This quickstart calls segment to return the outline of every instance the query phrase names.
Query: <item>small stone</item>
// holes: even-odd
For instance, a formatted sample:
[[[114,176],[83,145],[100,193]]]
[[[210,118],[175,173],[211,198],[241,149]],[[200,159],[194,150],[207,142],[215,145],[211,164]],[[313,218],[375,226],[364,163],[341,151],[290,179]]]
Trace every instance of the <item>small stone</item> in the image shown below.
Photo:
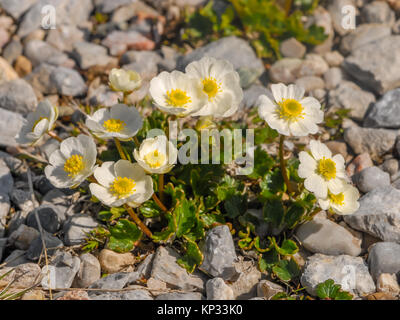
[[[35,229],[25,225],[23,224],[19,226],[17,230],[11,233],[8,240],[10,244],[15,246],[17,248],[23,250],[27,250],[29,247],[32,241],[36,239],[40,235],[38,231]]]
[[[101,275],[101,267],[99,262],[96,257],[89,253],[85,253],[79,257],[81,262],[80,263],[80,268],[76,275],[73,285],[73,287],[86,288],[96,281],[100,279]]]
[[[19,208],[23,211],[29,212],[33,210],[37,202],[35,203],[32,202],[31,193],[27,191],[19,189],[14,188],[10,194],[10,198],[13,203]]]
[[[328,141],[325,143],[328,148],[329,148],[333,155],[340,154],[342,155],[344,159],[346,159],[348,155],[346,143],[338,141]]]
[[[53,289],[70,288],[75,277],[80,268],[80,260],[78,257],[74,256],[67,252],[60,252],[56,254],[53,260],[49,265],[47,270],[47,266],[42,267],[42,273],[43,277],[41,283],[42,287],[46,289],[50,288]]]
[[[54,233],[59,230],[62,224],[65,220],[65,216],[55,205],[51,204],[45,204],[41,205],[32,211],[27,217],[27,225],[36,229],[39,229],[37,223],[35,212],[36,212],[40,221],[42,228],[50,233]]]
[[[121,31],[114,31],[107,35],[107,37],[102,41],[102,45],[110,49],[110,54],[114,56],[122,55],[124,53],[128,50],[153,50],[156,44],[151,40],[145,37],[140,33],[136,31],[132,30],[127,32]]]
[[[373,163],[368,153],[362,153],[353,159],[353,161],[347,166],[346,171],[347,173],[350,177],[355,174],[360,172],[366,168],[374,166],[373,165]]]
[[[400,55],[394,55],[391,53],[400,51],[400,36],[388,36],[367,44],[353,51],[351,55],[347,57],[342,65],[345,71],[354,77],[363,85],[380,95],[381,95],[390,90],[397,88],[400,84]]]
[[[68,56],[44,41],[38,40],[33,40],[28,42],[25,46],[24,52],[25,56],[29,59],[34,67],[35,67],[44,62],[56,66],[66,66],[73,67],[74,65],[73,61],[69,59]]]
[[[131,290],[133,291],[119,292],[110,292],[102,294],[96,295],[90,295],[91,300],[144,300],[153,300],[153,298],[149,292],[145,290]]]
[[[18,20],[23,14],[27,10],[38,0],[21,0],[17,1],[11,0],[0,0],[0,7],[1,7],[9,14],[15,19]]]
[[[396,300],[396,298],[392,295],[388,293],[383,292],[379,292],[377,293],[371,294],[367,296],[367,300]]]
[[[356,126],[352,126],[344,130],[344,140],[349,144],[352,149],[356,154],[360,154],[365,152],[369,153],[373,160],[377,160],[386,153],[390,151],[394,146],[396,139],[396,132],[390,130],[382,129],[363,128]]]
[[[391,158],[393,159],[388,159],[384,161],[385,162],[381,165],[381,169],[389,174],[391,177],[395,175],[399,170],[399,161],[396,159]]]
[[[166,291],[167,289],[166,283],[162,281],[153,278],[149,278],[146,283],[147,287],[149,290],[160,291]]]
[[[395,274],[383,273],[381,274],[380,274],[377,280],[377,291],[380,292],[385,292],[397,295],[400,293],[400,287],[397,281],[397,278]]]
[[[149,254],[138,266],[136,271],[138,274],[140,278],[144,278],[146,279],[150,278],[151,274],[152,265],[154,256],[154,254]]]
[[[8,234],[10,234],[16,230],[18,229],[21,224],[25,224],[27,215],[29,214],[29,211],[16,211],[16,212],[12,214],[11,218],[8,223]]]
[[[150,80],[157,75],[158,69],[157,64],[161,61],[161,57],[157,53],[150,51],[127,51],[121,58],[121,62],[124,66],[123,68],[128,70],[132,70],[138,72],[142,78],[146,80]]]
[[[44,291],[40,290],[32,290],[27,292],[22,295],[21,300],[45,300],[45,295]]]
[[[371,109],[366,116],[364,120],[364,126],[368,127],[381,128],[400,128],[400,88],[389,91],[379,100],[373,105]]]
[[[120,97],[120,93],[113,91],[108,87],[110,86],[103,85],[99,85],[97,88],[89,87],[88,94],[88,100],[89,104],[95,106],[99,105],[107,107],[110,107],[116,104],[118,104]]]
[[[277,83],[281,82],[285,84],[289,84],[294,82],[297,78],[297,74],[302,64],[303,63],[301,59],[289,58],[284,58],[277,61],[273,64],[269,70],[269,76],[272,82]]]
[[[374,1],[367,4],[363,7],[362,11],[362,15],[366,23],[372,23],[385,24],[392,25],[395,21],[395,13],[391,9],[387,2],[381,1]]]
[[[115,273],[102,278],[101,278],[90,285],[89,288],[94,289],[106,289],[119,290],[123,288],[127,285],[134,282],[139,279],[139,276],[137,272],[118,272],[120,273]],[[90,296],[95,295],[97,291],[93,291],[93,293],[89,293]]]
[[[83,95],[87,92],[87,87],[84,81],[79,73],[75,70],[67,68],[62,67],[58,67],[50,74],[50,81],[54,83],[58,93],[61,95],[72,96],[74,97]]]
[[[361,252],[361,241],[353,236],[350,232],[341,226],[327,219],[321,218],[314,218],[314,219],[301,225],[296,231],[296,235],[306,249],[314,253],[320,253],[335,256],[344,254],[352,256],[358,256]]]
[[[31,242],[31,243],[27,251],[26,256],[29,260],[35,261],[38,260],[42,253],[43,248],[41,235]],[[47,253],[49,257],[50,256],[53,255],[59,247],[63,247],[63,244],[61,240],[44,231],[44,241],[47,249]]]
[[[268,300],[278,293],[283,292],[285,291],[283,287],[273,282],[266,280],[262,280],[258,283],[257,288],[257,293],[258,297],[262,297],[267,299]]]
[[[128,267],[131,267],[135,262],[135,256],[129,252],[125,253],[119,253],[106,249],[102,249],[99,255],[99,260],[102,271],[109,274],[112,273],[116,273],[124,270]]]
[[[116,0],[109,2],[111,1],[103,0],[96,0],[95,3],[96,9],[101,12],[104,13],[110,13],[114,11],[116,9],[122,6],[127,5],[133,2],[135,2],[135,0]]]
[[[117,65],[116,59],[108,56],[107,51],[105,47],[95,44],[87,42],[78,42],[74,44],[74,49],[73,54],[77,61],[81,69],[85,70],[91,67],[96,65],[101,66],[105,66],[109,64]]]
[[[6,60],[1,57],[0,58],[0,84],[13,80],[18,79],[19,77],[15,70],[12,67]]]
[[[18,74],[20,77],[24,77],[32,72],[32,65],[30,61],[24,56],[23,57],[22,55],[18,57],[15,62],[15,70]]]
[[[330,68],[329,70],[325,72],[323,76],[324,78],[326,88],[330,90],[333,89],[334,89],[342,82],[343,78],[343,73],[340,68],[334,67],[335,68]]]
[[[334,37],[334,32],[332,23],[332,19],[330,14],[323,6],[319,6],[313,10],[312,15],[308,17],[307,21],[306,26],[309,27],[313,24],[324,29],[324,33],[327,37],[325,41],[320,44],[313,47],[312,51],[318,54],[323,54],[332,50],[333,43]]]
[[[390,175],[386,172],[382,171],[379,167],[373,166],[368,168],[367,168],[358,173],[353,176],[353,180],[356,184],[359,190],[364,193],[368,193],[376,188],[380,188],[385,187],[390,185]]]
[[[10,207],[10,201],[9,196],[0,192],[0,238],[4,237],[5,231],[5,227],[7,224],[7,217],[9,213]]]
[[[48,35],[45,41],[57,49],[63,51],[72,52],[75,43],[79,42],[84,41],[85,37],[84,32],[75,26],[71,25],[63,25],[57,24],[56,29],[52,29],[48,30]]]
[[[8,267],[15,267],[22,264],[28,263],[30,262],[26,257],[26,252],[25,250],[21,250],[17,249],[13,251],[12,251],[10,255],[3,261],[6,265]]]
[[[351,6],[355,9],[356,8],[354,0],[332,0],[328,6],[328,10],[332,18],[333,24],[333,26],[336,32],[341,36],[345,35],[351,31],[351,29],[343,27],[343,7],[347,6]]]
[[[1,180],[0,189],[0,194],[6,195],[10,194],[13,189],[14,183],[14,181],[9,168],[4,160],[0,158],[0,182]],[[1,212],[0,215],[1,217]]]
[[[161,49],[162,59],[158,64],[159,71],[166,71],[170,72],[176,69],[177,63],[177,61],[180,56],[180,55],[174,48],[166,46],[161,46]]]
[[[344,57],[337,51],[330,51],[324,54],[324,56],[325,61],[326,61],[330,67],[339,67],[342,63],[344,61]]]
[[[383,25],[377,24],[362,24],[356,29],[352,31],[344,37],[342,38],[341,43],[340,49],[343,54],[346,55],[367,44],[372,43],[377,40],[381,39],[385,37],[390,36],[391,32],[390,26]]]
[[[253,261],[241,261],[235,264],[235,268],[239,274],[239,276],[233,283],[229,284],[233,291],[236,300],[245,300],[257,296],[257,285],[261,279],[262,275],[261,273],[255,265]]]
[[[392,274],[397,274],[400,270],[400,244],[392,242],[380,242],[373,245],[370,249],[368,257],[368,261],[370,268],[372,276],[373,274],[374,279],[378,279],[379,275],[387,273]]]
[[[214,277],[220,277],[226,280],[230,279],[236,275],[234,267],[234,263],[237,258],[233,241],[229,228],[225,225],[218,226],[208,231],[205,240],[202,250],[204,257],[203,264],[199,267]]]
[[[225,282],[222,278],[214,278],[207,281],[206,285],[207,299],[210,300],[234,300],[234,294],[232,289]]]
[[[9,81],[0,85],[0,108],[19,113],[26,114],[36,109],[37,101],[35,94],[31,86],[25,80],[21,79],[14,79],[16,80]]]
[[[329,92],[329,103],[330,107],[337,108],[349,109],[350,111],[349,115],[352,118],[359,121],[362,121],[370,105],[375,102],[375,97],[372,93],[363,90],[358,86],[354,83],[349,81],[341,81],[337,87]],[[334,85],[334,81],[332,81],[332,85]],[[327,86],[331,84],[328,82]]]
[[[269,90],[263,86],[258,84],[253,84],[243,92],[243,99],[241,103],[241,107],[247,109],[249,109],[256,106],[256,104],[260,95],[266,95],[271,94]]]
[[[66,215],[68,214],[67,210],[71,205],[72,204],[71,197],[62,192],[61,190],[57,189],[52,189],[46,193],[42,200],[42,205],[47,204],[51,204],[56,206],[60,212],[62,214]]]
[[[14,270],[1,280],[9,283],[15,280],[12,285],[14,287],[24,288],[28,288],[36,284],[39,278],[41,271],[40,267],[36,264],[32,263],[25,263],[27,264],[22,264],[14,268],[6,267],[0,271],[0,276],[13,269]]]
[[[154,300],[203,300],[203,297],[201,293],[195,292],[180,293],[176,292],[170,292],[172,293],[167,293],[156,296],[158,297]]]
[[[19,40],[13,40],[7,44],[4,48],[2,54],[5,60],[11,65],[12,65],[19,56],[22,55],[23,50],[23,46]]]
[[[176,288],[182,290],[189,290],[204,291],[204,283],[202,279],[195,274],[190,274],[183,268],[177,264],[177,259],[179,259],[179,256],[174,250],[160,246],[157,250],[154,257],[153,261],[153,265],[151,273],[151,277],[157,280],[165,282],[170,288]]]
[[[391,186],[377,188],[369,192],[359,199],[360,207],[356,212],[351,215],[344,216],[345,222],[353,228],[370,234],[385,241],[400,241],[400,204],[398,200],[400,196],[400,190],[396,189]]]
[[[6,147],[11,146],[9,147],[14,147],[18,145],[16,141],[15,142],[15,137],[20,130],[24,123],[24,119],[21,114],[0,108],[0,146]],[[12,126],[8,125],[12,122]]]
[[[329,256],[321,254],[316,254],[308,258],[304,271],[301,277],[301,283],[306,289],[308,293],[314,296],[316,295],[316,289],[317,285],[331,278],[336,284],[340,284],[343,290],[348,291],[359,296],[361,296],[375,292],[375,284],[368,270],[368,267],[362,258],[345,255],[333,256]]]
[[[7,245],[7,238],[0,238],[0,262],[3,256],[3,253]]]
[[[320,89],[324,89],[325,85],[323,80],[319,77],[313,76],[307,76],[299,78],[295,81],[296,85],[304,88],[307,94],[311,92],[312,91]]]
[[[282,41],[280,47],[280,51],[282,55],[282,56],[292,58],[302,58],[306,52],[306,47],[300,42],[295,38],[289,38],[289,39]]]
[[[298,76],[300,77],[305,76],[320,76],[324,74],[329,68],[328,64],[326,62],[320,55],[316,54],[307,54],[298,72]]]
[[[72,291],[69,291],[65,293],[62,297],[55,299],[58,300],[91,300],[89,297],[87,292],[82,290],[76,290]]]
[[[81,244],[84,240],[86,238],[86,234],[98,226],[98,222],[92,217],[85,214],[75,214],[68,219],[64,224],[63,228],[64,234],[64,242],[68,245],[74,245]]]

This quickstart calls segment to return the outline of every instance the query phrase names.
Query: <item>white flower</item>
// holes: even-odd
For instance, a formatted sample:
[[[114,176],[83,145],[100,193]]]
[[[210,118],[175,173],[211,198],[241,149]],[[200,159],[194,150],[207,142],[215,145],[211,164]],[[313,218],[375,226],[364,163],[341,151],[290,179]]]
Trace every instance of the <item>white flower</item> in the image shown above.
[[[138,163],[146,172],[150,173],[163,174],[171,171],[177,159],[178,152],[175,146],[171,142],[167,140],[166,136],[161,135],[154,138],[149,138],[144,140],[140,146],[139,151],[135,149],[133,154],[135,159]]]
[[[52,106],[46,99],[38,104],[37,109],[29,114],[28,115],[19,133],[17,134],[16,139],[17,143],[22,144],[28,144],[33,145],[37,144],[44,134],[45,134],[52,129],[58,117],[58,108]]]
[[[311,97],[303,98],[304,94],[304,88],[293,85],[286,86],[282,84],[275,84],[270,87],[274,97],[274,101],[265,95],[260,95],[258,102],[258,110],[260,117],[266,121],[270,127],[276,130],[282,135],[305,136],[317,133],[318,129],[317,124],[323,122],[323,112],[320,103],[315,98]]]
[[[346,179],[344,163],[344,159],[342,155],[338,154],[333,157],[331,152],[325,144],[315,140],[310,140],[310,146],[311,156],[309,153],[302,151],[299,155],[300,164],[298,170],[298,174],[301,178],[305,178],[304,184],[306,189],[314,193],[316,197],[325,199],[328,194],[328,190],[335,195],[341,192],[342,183],[341,179]]]
[[[190,63],[186,68],[186,73],[191,77],[197,80],[207,100],[204,106],[198,111],[193,114],[193,116],[203,116],[226,117],[230,116],[236,112],[243,97],[243,92],[240,83],[240,79],[238,74],[234,69],[231,63],[225,60],[220,60],[210,57],[205,57],[200,60]]]
[[[342,184],[340,193],[334,194],[328,191],[328,195],[326,199],[318,199],[318,203],[323,210],[326,210],[330,208],[337,214],[346,215],[351,214],[358,210],[360,205],[358,201],[359,197],[359,191],[354,187],[342,180],[341,183]]]
[[[141,86],[142,80],[140,76],[136,71],[113,68],[109,75],[109,85],[111,89],[115,91],[119,91],[127,93],[130,93]]]
[[[137,163],[133,164],[126,160],[120,160],[116,162],[105,162],[99,167],[95,169],[94,176],[97,180],[98,183],[91,183],[89,186],[92,194],[96,197],[104,204],[110,207],[118,207],[126,203],[127,204],[132,207],[137,207],[142,203],[150,199],[153,193],[153,182],[151,177],[145,174],[144,170]]]
[[[66,139],[60,144],[60,148],[52,153],[49,158],[49,164],[45,169],[45,174],[48,180],[57,188],[68,188],[75,187],[82,183],[87,177],[91,176],[95,167],[97,152],[95,143],[91,137],[82,134],[77,137],[71,137]]]
[[[103,139],[116,138],[120,140],[128,140],[137,134],[138,131],[142,128],[143,120],[140,114],[136,108],[127,106],[123,104],[117,104],[109,108],[102,108],[96,111],[92,116],[88,116],[86,120],[86,126],[98,137]]]
[[[179,71],[173,71],[170,73],[163,71],[156,77],[151,80],[149,90],[150,94],[158,108],[163,111],[174,115],[183,116],[195,113],[206,103],[206,97],[202,94],[198,81]]]

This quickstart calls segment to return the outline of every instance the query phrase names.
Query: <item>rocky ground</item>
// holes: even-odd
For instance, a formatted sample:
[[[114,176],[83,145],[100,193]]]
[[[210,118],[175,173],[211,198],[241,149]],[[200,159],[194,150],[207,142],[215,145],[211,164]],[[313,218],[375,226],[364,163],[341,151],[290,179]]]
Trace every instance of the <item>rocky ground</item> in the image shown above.
[[[322,214],[296,230],[296,236],[304,248],[295,256],[302,269],[301,283],[312,296],[317,284],[331,277],[337,283],[348,282],[348,288],[356,297],[364,299],[393,299],[399,297],[400,257],[400,183],[399,165],[400,145],[400,7],[397,1],[331,0],[325,8],[317,8],[310,20],[324,27],[329,38],[321,45],[309,50],[293,38],[280,45],[284,58],[269,66],[264,64],[245,40],[234,37],[224,38],[183,54],[160,42],[170,20],[176,19],[183,6],[201,4],[201,0],[118,0],[113,1],[97,0],[22,0],[18,1],[0,0],[0,167],[0,274],[15,268],[0,284],[0,288],[17,277],[14,287],[29,288],[43,275],[40,286],[23,295],[22,299],[49,299],[47,271],[42,254],[42,239],[49,250],[49,267],[55,275],[55,287],[65,289],[52,291],[55,299],[267,299],[286,288],[269,280],[268,275],[258,271],[255,261],[236,248],[227,225],[209,230],[203,248],[205,259],[201,267],[209,276],[200,271],[189,274],[176,263],[178,254],[171,248],[159,246],[154,253],[136,256],[131,253],[119,254],[106,249],[95,253],[77,254],[86,233],[101,223],[86,212],[89,197],[73,191],[54,189],[44,176],[32,173],[35,199],[30,198],[28,178],[30,173],[22,160],[15,157],[18,152],[14,137],[19,130],[23,117],[45,98],[60,106],[61,116],[74,121],[79,117],[75,103],[111,106],[121,97],[108,89],[106,82],[108,71],[117,65],[140,72],[145,81],[140,91],[130,96],[131,103],[139,100],[147,94],[149,80],[162,70],[182,69],[190,62],[207,55],[229,60],[239,72],[245,94],[241,112],[249,112],[258,96],[266,92],[272,82],[294,83],[304,86],[308,94],[317,97],[331,113],[341,109],[350,109],[350,117],[343,122],[343,135],[339,128],[328,128],[323,138],[339,137],[327,143],[334,153],[341,153],[347,161],[347,171],[362,194],[360,209],[353,215],[333,220]],[[40,11],[44,3],[53,3],[57,9],[57,28],[53,31],[40,29]],[[341,28],[341,7],[348,4],[357,6],[357,27],[354,31]],[[40,147],[43,159],[56,147],[53,141],[47,141]],[[108,23],[98,24],[94,18],[94,10],[110,15]],[[35,218],[35,209],[39,215],[44,231],[44,240],[40,235]]]

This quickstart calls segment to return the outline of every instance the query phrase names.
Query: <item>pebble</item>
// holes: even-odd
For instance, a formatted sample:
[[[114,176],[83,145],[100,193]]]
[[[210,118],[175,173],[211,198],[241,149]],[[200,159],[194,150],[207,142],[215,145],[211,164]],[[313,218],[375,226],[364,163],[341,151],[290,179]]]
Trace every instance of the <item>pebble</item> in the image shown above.
[[[129,267],[131,267],[135,262],[135,257],[131,252],[123,253],[119,253],[106,249],[102,249],[99,255],[99,260],[102,271],[109,274],[111,273],[115,273],[123,271]]]
[[[400,128],[400,88],[389,91],[383,95],[381,99],[376,102],[366,116],[364,120],[364,126],[368,127],[381,128]]]
[[[132,30],[133,31],[114,31],[108,34],[106,38],[102,41],[102,45],[110,49],[110,54],[114,56],[122,55],[124,53],[128,50],[153,50],[156,44],[151,40],[147,38],[140,33],[136,31]]]
[[[325,143],[328,148],[329,148],[333,155],[340,154],[342,155],[344,159],[346,159],[348,155],[346,143],[339,141],[328,141]]]
[[[176,292],[170,292],[172,293],[159,294],[155,300],[204,300],[204,298],[201,293],[195,292],[180,293]]]
[[[35,290],[29,291],[23,294],[21,298],[21,300],[45,300],[45,295],[44,291],[35,289],[37,290]]]
[[[7,224],[7,217],[9,213],[10,207],[10,200],[8,195],[0,192],[0,238],[4,237],[5,231],[5,227]]]
[[[131,290],[133,291],[119,292],[110,292],[97,295],[90,295],[91,300],[144,300],[153,300],[153,298],[149,292],[145,290]]]
[[[358,121],[362,121],[370,105],[375,102],[375,96],[371,93],[362,89],[354,83],[346,80],[338,83],[338,86],[333,90],[329,91],[329,107],[349,109],[350,111],[349,115],[353,119]],[[333,79],[332,84],[333,86],[336,80]],[[331,83],[327,82],[327,87],[329,87]]]
[[[14,184],[14,180],[11,174],[11,172],[9,168],[4,160],[0,158],[0,182],[1,180],[0,189],[0,194],[6,195],[10,194],[13,189]]]
[[[398,173],[399,169],[399,161],[396,159],[395,159],[391,158],[393,159],[388,159],[384,161],[385,162],[381,165],[381,169],[386,172],[392,177],[396,175]]]
[[[253,107],[256,107],[256,104],[260,95],[266,95],[271,94],[269,90],[263,86],[258,84],[252,84],[250,87],[243,91],[243,99],[241,103],[241,108],[249,109]]]
[[[332,67],[334,68],[331,68],[327,71],[323,75],[325,83],[325,87],[330,90],[333,89],[334,89],[342,82],[343,78],[343,73],[341,69],[336,67]]]
[[[280,51],[283,57],[296,58],[302,58],[306,52],[306,47],[294,37],[288,39],[281,42],[280,47]]]
[[[39,232],[35,229],[24,224],[21,224],[18,228],[18,229],[12,232],[9,236],[8,240],[10,244],[15,246],[18,249],[23,250],[27,250],[30,246],[30,245],[33,241],[34,240],[40,236]]]
[[[40,221],[42,228],[50,233],[54,233],[59,230],[62,224],[65,220],[65,216],[62,211],[58,209],[59,208],[52,204],[43,204],[38,207],[28,214],[26,222],[28,226],[32,227],[38,230],[37,220],[36,219],[35,212],[36,212]]]
[[[317,285],[331,278],[336,284],[340,284],[343,290],[348,291],[359,296],[362,296],[370,293],[374,293],[376,289],[374,281],[369,273],[367,265],[362,258],[345,255],[331,256],[320,254],[316,254],[309,257],[307,261],[302,275],[300,281],[308,293],[314,296],[316,295],[316,289]]]
[[[100,279],[101,275],[101,267],[99,262],[97,258],[93,255],[89,253],[85,253],[80,256],[80,268],[77,273],[73,283],[73,287],[86,288],[96,281]]]
[[[324,81],[319,77],[315,76],[303,76],[305,77],[298,78],[295,82],[296,85],[304,88],[306,93],[307,94],[315,90],[322,89],[324,89],[325,85]]]
[[[81,69],[86,70],[93,66],[98,66],[117,65],[117,61],[116,58],[109,57],[107,53],[107,49],[103,46],[87,42],[78,42],[74,44],[73,55],[76,59]]]
[[[28,42],[25,46],[24,50],[24,54],[30,61],[34,67],[35,67],[44,62],[56,66],[60,66],[73,67],[74,63],[67,55],[45,42],[40,40],[33,40]]]
[[[178,58],[181,56],[174,48],[162,45],[160,49],[162,55],[162,59],[158,64],[159,72],[166,71],[170,72],[176,69],[177,63]]]
[[[344,134],[344,139],[349,145],[356,154],[360,154],[365,152],[369,153],[372,160],[377,160],[386,153],[390,151],[394,146],[396,139],[397,135],[395,131],[383,129],[363,128],[356,126],[352,126],[345,129]]]
[[[377,280],[377,291],[380,292],[385,292],[397,295],[400,293],[400,287],[398,283],[397,278],[395,274],[383,273],[381,274],[380,274]]]
[[[106,289],[119,290],[123,288],[127,285],[133,283],[140,278],[137,272],[118,272],[120,273],[115,273],[101,278],[90,285],[89,288],[94,289]],[[95,290],[94,292],[93,290],[93,294],[96,294]],[[91,297],[92,293],[89,293]]]
[[[67,252],[58,252],[53,258],[47,269],[46,264],[42,269],[42,273],[43,277],[41,283],[42,287],[46,289],[53,289],[70,288],[76,275],[80,268],[80,260],[78,257],[74,256]]]
[[[55,29],[48,30],[48,34],[45,41],[57,49],[63,51],[72,52],[74,47],[75,43],[85,41],[85,33],[81,30],[75,26],[71,25],[60,25],[58,24]]]
[[[63,228],[64,236],[64,241],[66,245],[74,245],[81,244],[84,240],[86,238],[86,234],[98,226],[98,222],[92,217],[86,214],[75,214],[68,219],[64,224]]]
[[[23,47],[20,41],[15,39],[11,41],[3,48],[2,56],[9,64],[13,64],[18,57],[23,54]]]
[[[14,269],[12,272],[1,280],[8,283],[14,280],[13,285],[14,287],[28,288],[37,283],[37,281],[41,272],[40,268],[37,264],[33,263],[25,263],[13,268],[8,267],[4,268],[0,271],[2,275],[11,270]]]
[[[7,245],[7,238],[0,238],[0,262],[2,259],[3,253]]]
[[[37,203],[33,203],[31,199],[31,193],[27,191],[21,189],[17,189],[15,188],[11,191],[10,196],[10,198],[13,203],[20,209],[23,211],[29,212],[32,211]]]
[[[326,62],[320,55],[316,54],[310,54],[312,53],[305,55],[305,59],[302,63],[298,72],[298,76],[300,77],[307,76],[320,76],[324,74],[329,68],[329,66]]]
[[[344,254],[352,256],[358,256],[361,252],[361,241],[355,237],[347,230],[343,227],[325,218],[314,218],[313,220],[303,224],[297,229],[296,234],[297,237],[301,242],[304,248],[314,253],[320,253],[335,256]]]
[[[381,95],[399,86],[400,84],[400,56],[391,54],[394,52],[400,52],[400,36],[388,36],[371,43],[365,45],[357,49],[349,56],[345,60],[343,64],[343,68],[363,85],[378,94]]]
[[[134,0],[115,0],[111,1],[103,0],[96,0],[95,3],[96,9],[101,12],[104,13],[110,13],[114,11],[116,9],[124,5],[130,4],[131,3],[136,1]]]
[[[342,36],[350,32],[351,30],[352,29],[344,28],[343,25],[343,13],[342,11],[344,6],[351,6],[355,8],[355,1],[353,0],[332,0],[328,6],[328,10],[331,16],[333,24],[334,29],[336,33]]]
[[[387,2],[381,1],[374,1],[367,4],[363,7],[361,12],[364,20],[367,23],[374,23],[392,25],[395,21],[395,13],[391,9]]]
[[[2,262],[7,264],[5,265],[8,267],[15,267],[22,264],[28,263],[30,262],[26,257],[26,252],[27,251],[23,250],[15,249],[17,250],[13,250],[10,254],[10,255]]]
[[[14,147],[18,145],[15,139],[16,134],[19,132],[24,123],[24,119],[22,115],[18,113],[10,111],[0,108],[0,146],[5,147],[9,146]],[[8,126],[11,122],[14,126]]]
[[[167,289],[166,283],[162,281],[153,278],[149,278],[146,283],[146,285],[149,290],[156,291],[166,291]]]
[[[262,280],[258,283],[257,288],[257,296],[260,297],[270,300],[276,294],[281,292],[285,292],[285,290],[282,286],[268,280]]]
[[[16,212],[12,214],[11,218],[8,222],[8,230],[7,228],[8,234],[10,234],[16,230],[18,229],[21,224],[25,224],[27,215],[29,214],[29,211],[16,211]]]
[[[7,110],[20,113],[24,115],[36,109],[36,106],[38,102],[34,92],[31,86],[25,80],[21,79],[14,79],[16,80],[9,81],[0,85],[0,107]]]
[[[346,55],[365,45],[388,36],[390,36],[391,32],[391,27],[386,25],[376,24],[362,24],[356,29],[352,31],[344,37],[343,37],[341,41],[340,50],[342,54]]]
[[[157,250],[154,257],[151,275],[152,278],[162,281],[166,283],[168,287],[175,288],[181,290],[185,290],[204,291],[204,280],[195,274],[189,274],[185,269],[178,265],[177,260],[179,256],[173,249],[160,246]]]
[[[236,275],[234,264],[237,258],[233,241],[229,228],[225,225],[221,226],[218,226],[212,229],[207,232],[204,244],[202,250],[204,257],[203,264],[199,267],[214,277],[220,277],[227,281]]]
[[[344,57],[337,51],[328,51],[330,52],[326,52],[323,57],[330,67],[339,67],[342,63],[344,61]]]
[[[385,241],[400,241],[400,204],[398,200],[400,196],[400,190],[396,189],[391,186],[377,188],[360,198],[360,208],[354,214],[344,216],[345,222],[353,228],[370,234]]]
[[[57,189],[52,189],[45,194],[42,200],[42,205],[46,204],[50,204],[54,205],[59,209],[61,213],[66,215],[68,214],[67,210],[71,205],[72,204],[71,197],[62,192],[61,190]]]
[[[91,300],[89,297],[87,292],[82,290],[75,290],[73,291],[67,291],[63,296],[56,299],[57,300]]]
[[[273,64],[269,70],[269,76],[272,82],[277,83],[281,83],[288,84],[292,83],[296,80],[298,72],[302,64],[302,60],[294,58],[284,58],[277,61]]]
[[[0,6],[10,15],[15,19],[17,20],[38,0],[21,0],[17,1],[9,0],[0,0]]]
[[[43,246],[42,245],[42,237],[40,236],[31,242],[31,243],[27,251],[26,256],[29,260],[35,261],[38,260],[42,253]],[[44,232],[44,240],[47,250],[48,257],[52,255],[56,252],[58,247],[63,247],[63,242],[59,239],[57,237],[53,236],[45,231]]]
[[[254,261],[241,261],[235,264],[235,268],[239,274],[239,276],[234,282],[229,284],[233,291],[236,300],[244,300],[252,298],[257,296],[257,285],[262,278],[262,274],[255,265]]]
[[[18,74],[20,77],[24,77],[32,72],[32,65],[30,61],[24,56],[20,55],[16,60],[15,65],[15,70]]]
[[[127,51],[121,58],[121,62],[124,66],[123,68],[128,70],[132,70],[138,72],[142,78],[146,80],[150,80],[157,75],[158,69],[158,64],[161,60],[161,57],[157,53],[150,51]]]
[[[360,191],[364,193],[367,193],[377,188],[385,187],[390,185],[390,175],[379,168],[375,166],[367,168],[356,174],[352,177],[354,182],[357,186]]]
[[[330,13],[326,9],[319,5],[313,12],[309,19],[309,23],[307,23],[307,28],[313,24],[320,27],[324,28],[324,33],[327,37],[325,41],[320,44],[313,47],[312,51],[319,54],[323,54],[332,50],[333,43],[334,37],[334,32],[332,23],[332,19]]]
[[[352,162],[347,166],[346,171],[349,177],[350,177],[354,174],[360,172],[366,168],[374,166],[373,165],[373,163],[368,153],[362,153],[354,158]]]
[[[397,274],[400,270],[400,244],[393,242],[378,242],[371,247],[369,251],[368,260],[369,266],[374,279],[378,279],[379,275],[386,273],[393,274]]]
[[[16,72],[8,62],[8,61],[1,57],[0,58],[0,84],[2,84],[9,81],[14,80],[19,78],[18,74]]]
[[[120,94],[117,92],[113,91],[106,85],[99,85],[97,88],[89,87],[87,98],[89,105],[95,106],[102,105],[100,106],[110,107],[116,104],[118,104],[118,102],[120,98]]]
[[[234,294],[232,289],[225,282],[222,278],[220,278],[216,277],[207,281],[206,286],[207,300],[234,300]]]
[[[200,59],[205,56],[209,56],[218,59],[224,59],[229,61],[237,71],[241,71],[243,73],[252,73],[252,81],[255,81],[265,70],[263,63],[256,55],[254,51],[247,41],[234,36],[230,36],[212,42],[202,47],[196,49],[182,57],[179,57],[177,67],[179,70],[183,71],[188,64],[192,62]],[[243,75],[241,77],[241,85],[246,88],[250,86],[249,80],[244,82]]]

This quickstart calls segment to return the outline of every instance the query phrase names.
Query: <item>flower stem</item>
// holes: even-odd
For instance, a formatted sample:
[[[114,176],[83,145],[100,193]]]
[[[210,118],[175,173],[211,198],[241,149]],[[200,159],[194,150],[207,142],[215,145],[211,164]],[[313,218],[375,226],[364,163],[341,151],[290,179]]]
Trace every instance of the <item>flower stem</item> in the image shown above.
[[[136,146],[138,149],[140,147],[140,143],[137,137],[135,136],[134,135],[133,139]]]
[[[50,137],[56,140],[61,143],[63,140],[55,133],[51,131],[49,131],[47,132]]]
[[[127,158],[123,150],[122,146],[120,142],[117,138],[114,138],[114,141],[121,158],[125,160],[127,160]]]
[[[284,161],[283,148],[284,148],[283,144],[285,137],[284,135],[280,135],[279,150],[280,166],[282,174],[285,184],[286,184],[289,195],[293,193],[287,173],[285,159]]]
[[[133,220],[141,230],[142,232],[146,234],[146,236],[152,239],[152,233],[147,227],[140,219],[134,211],[133,208],[127,205],[125,205],[125,208]]]
[[[323,210],[320,208],[316,208],[309,216],[309,220],[312,220],[314,217],[315,216],[320,212]]]
[[[152,196],[153,199],[159,207],[163,212],[168,212],[168,210],[156,195],[154,192]]]
[[[158,179],[159,185],[159,196],[162,203],[164,200],[164,174],[159,174],[159,181]]]
[[[123,92],[123,103],[126,105],[128,105],[128,97],[130,93],[126,92]]]
[[[285,0],[285,8],[284,8],[286,16],[290,16],[289,15],[292,5],[292,0]]]

